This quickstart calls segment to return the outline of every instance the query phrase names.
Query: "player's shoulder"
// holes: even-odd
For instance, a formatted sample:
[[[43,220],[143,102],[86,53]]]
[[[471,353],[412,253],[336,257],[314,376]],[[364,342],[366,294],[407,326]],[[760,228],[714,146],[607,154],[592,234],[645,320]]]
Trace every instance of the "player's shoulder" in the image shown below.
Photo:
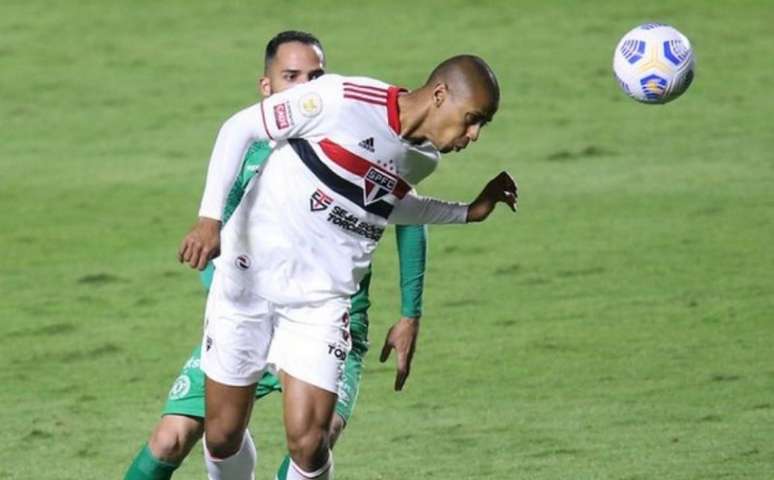
[[[336,74],[326,74],[312,81],[307,84],[309,89],[328,90],[335,90],[344,94],[385,95],[392,85],[374,78],[361,76],[348,76]]]
[[[436,170],[441,156],[439,151],[428,141],[419,145],[415,145],[410,148],[407,156],[398,166],[398,171],[399,175],[412,185],[418,184]]]
[[[354,89],[358,87],[369,89],[376,89],[386,91],[393,86],[375,78],[360,76],[347,76],[342,78],[342,86]]]

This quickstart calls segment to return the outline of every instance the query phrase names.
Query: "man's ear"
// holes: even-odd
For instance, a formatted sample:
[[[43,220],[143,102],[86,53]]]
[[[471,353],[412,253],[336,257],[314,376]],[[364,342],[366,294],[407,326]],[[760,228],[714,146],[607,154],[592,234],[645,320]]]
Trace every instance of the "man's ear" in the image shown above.
[[[265,76],[261,76],[258,81],[258,90],[262,97],[266,97],[270,96],[272,92],[270,79]]]
[[[448,96],[448,90],[446,84],[442,82],[439,82],[433,87],[432,92],[433,106],[437,108],[441,106],[444,102]]]

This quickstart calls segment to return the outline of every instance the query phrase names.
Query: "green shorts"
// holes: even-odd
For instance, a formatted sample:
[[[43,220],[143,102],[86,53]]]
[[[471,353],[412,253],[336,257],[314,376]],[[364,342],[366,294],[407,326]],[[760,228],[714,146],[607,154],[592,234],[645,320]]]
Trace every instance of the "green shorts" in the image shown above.
[[[197,346],[192,352],[191,356],[182,368],[180,373],[169,392],[167,400],[162,411],[162,415],[180,415],[198,418],[205,418],[205,374],[200,368],[201,347]],[[358,313],[351,316],[351,330],[353,342],[353,347],[345,362],[345,369],[337,403],[335,410],[347,423],[353,412],[358,396],[364,358],[368,348],[367,334],[368,322],[367,313]],[[259,380],[256,390],[256,400],[276,391],[281,391],[281,385],[277,377],[268,373]]]

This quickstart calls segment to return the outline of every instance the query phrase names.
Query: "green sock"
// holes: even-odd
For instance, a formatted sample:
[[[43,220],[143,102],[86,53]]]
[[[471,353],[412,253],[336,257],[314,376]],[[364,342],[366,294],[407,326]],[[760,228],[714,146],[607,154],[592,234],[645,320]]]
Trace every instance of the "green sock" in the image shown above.
[[[172,476],[173,472],[180,466],[156,459],[146,444],[137,454],[125,475],[124,480],[169,480]]]
[[[286,480],[288,471],[290,464],[290,456],[286,455],[281,463],[276,476],[276,480]]]

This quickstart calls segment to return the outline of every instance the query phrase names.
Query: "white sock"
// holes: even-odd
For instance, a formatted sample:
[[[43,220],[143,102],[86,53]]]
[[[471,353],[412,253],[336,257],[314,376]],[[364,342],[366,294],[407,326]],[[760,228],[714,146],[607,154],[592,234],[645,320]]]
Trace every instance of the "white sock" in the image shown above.
[[[242,444],[239,451],[230,457],[223,459],[218,459],[211,456],[203,438],[204,448],[204,456],[205,464],[208,474],[209,480],[254,480],[254,474],[257,458],[257,452],[249,431],[245,431]]]
[[[334,476],[334,468],[332,452],[329,452],[329,456],[325,465],[316,471],[310,472],[303,471],[291,458],[289,464],[285,478],[279,480],[333,480]]]

